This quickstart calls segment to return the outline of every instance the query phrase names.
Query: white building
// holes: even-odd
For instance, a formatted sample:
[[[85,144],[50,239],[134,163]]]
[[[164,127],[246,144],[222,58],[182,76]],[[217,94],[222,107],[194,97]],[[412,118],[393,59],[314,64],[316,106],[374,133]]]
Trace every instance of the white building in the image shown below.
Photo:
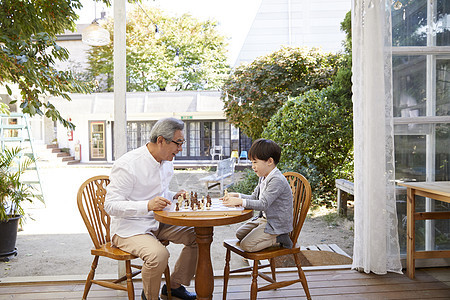
[[[342,48],[342,42],[345,38],[345,34],[340,31],[340,23],[343,21],[346,14],[351,8],[351,0],[317,0],[313,1],[307,0],[263,0],[257,13],[236,61],[235,65],[252,62],[257,57],[266,55],[272,52],[279,50],[282,45],[296,47],[301,46],[314,47],[318,47],[328,52],[339,52]]]

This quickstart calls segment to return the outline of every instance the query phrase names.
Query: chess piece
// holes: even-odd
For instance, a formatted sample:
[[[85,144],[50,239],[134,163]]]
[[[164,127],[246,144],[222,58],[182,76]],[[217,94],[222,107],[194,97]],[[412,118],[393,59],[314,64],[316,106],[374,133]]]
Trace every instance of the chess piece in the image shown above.
[[[228,197],[228,191],[226,188],[224,191],[224,198],[227,197]]]
[[[174,210],[179,211],[179,204],[177,201],[176,205],[176,209]]]
[[[208,202],[206,205],[206,209],[209,210],[211,209],[211,203]]]

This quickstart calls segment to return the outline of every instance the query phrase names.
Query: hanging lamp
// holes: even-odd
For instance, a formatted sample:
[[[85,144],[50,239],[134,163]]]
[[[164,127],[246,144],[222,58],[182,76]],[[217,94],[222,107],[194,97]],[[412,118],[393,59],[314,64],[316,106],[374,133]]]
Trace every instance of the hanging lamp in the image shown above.
[[[83,30],[82,35],[82,42],[89,45],[94,46],[104,46],[109,44],[110,42],[110,32],[105,29],[101,27],[97,21],[98,20],[94,20],[90,25]]]
[[[96,14],[96,3],[94,3],[94,15],[95,19],[91,24],[82,31],[82,42],[91,46],[104,46],[109,44],[111,40],[110,39],[110,35],[109,31],[101,27],[97,21]],[[100,20],[105,18],[105,12],[102,11]]]

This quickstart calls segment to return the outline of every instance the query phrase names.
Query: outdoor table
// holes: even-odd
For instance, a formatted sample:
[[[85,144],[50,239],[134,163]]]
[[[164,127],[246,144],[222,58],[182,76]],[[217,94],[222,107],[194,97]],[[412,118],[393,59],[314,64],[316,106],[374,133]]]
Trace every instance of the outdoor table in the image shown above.
[[[419,220],[436,219],[450,219],[450,211],[438,212],[415,212],[415,196],[421,196],[444,202],[450,203],[450,181],[441,181],[437,182],[416,182],[398,183],[398,185],[407,187],[407,266],[406,274],[410,279],[414,278],[415,270],[415,259],[436,258],[450,257],[450,251],[432,251],[415,251],[415,221]]]
[[[171,213],[163,210],[164,211],[154,211],[154,216],[157,221],[171,225],[185,226],[194,227],[198,246],[198,255],[195,279],[195,290],[197,294],[197,299],[212,299],[214,287],[214,275],[211,261],[210,248],[213,238],[213,227],[241,222],[247,220],[253,216],[253,210],[242,210],[240,214],[234,215],[227,215],[223,212],[217,212],[217,215],[201,215],[201,212],[197,215],[175,216],[171,215]]]

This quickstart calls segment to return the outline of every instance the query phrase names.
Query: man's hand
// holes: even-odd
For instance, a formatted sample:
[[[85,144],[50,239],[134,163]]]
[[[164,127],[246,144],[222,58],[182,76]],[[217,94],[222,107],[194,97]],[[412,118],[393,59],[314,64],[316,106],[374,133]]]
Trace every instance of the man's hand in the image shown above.
[[[185,190],[181,190],[177,192],[173,198],[175,200],[177,200],[179,196],[183,196],[187,193],[186,192]]]
[[[241,206],[242,204],[242,199],[240,198],[228,196],[229,197],[224,197],[223,201],[223,205],[228,207],[232,207]]]
[[[163,210],[166,206],[171,204],[171,201],[163,197],[159,196],[156,197],[148,201],[147,208],[148,206],[148,211],[154,211]]]

